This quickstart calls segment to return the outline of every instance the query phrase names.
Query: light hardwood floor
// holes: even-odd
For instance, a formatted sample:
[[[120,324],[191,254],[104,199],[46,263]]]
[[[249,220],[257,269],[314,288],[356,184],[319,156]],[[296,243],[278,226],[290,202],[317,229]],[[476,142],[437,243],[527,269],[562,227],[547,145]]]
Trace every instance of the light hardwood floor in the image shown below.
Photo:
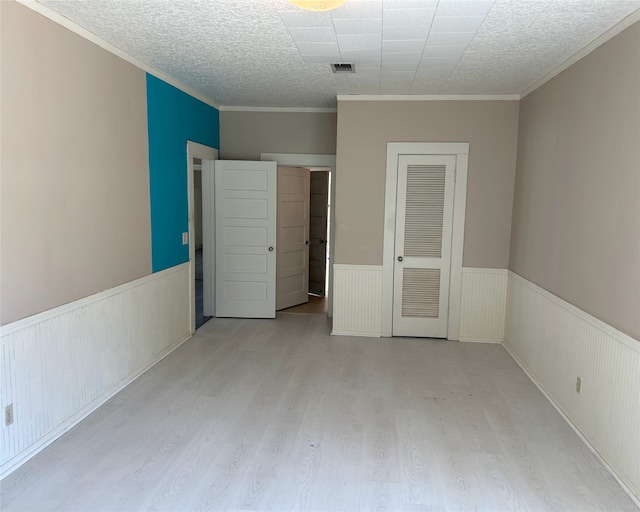
[[[500,345],[470,344],[424,339],[378,339],[329,336],[329,320],[324,316],[284,314],[273,320],[212,319],[191,339],[81,423],[2,482],[2,511],[223,510],[249,511],[334,510],[339,511],[542,510],[637,510],[634,504]]]

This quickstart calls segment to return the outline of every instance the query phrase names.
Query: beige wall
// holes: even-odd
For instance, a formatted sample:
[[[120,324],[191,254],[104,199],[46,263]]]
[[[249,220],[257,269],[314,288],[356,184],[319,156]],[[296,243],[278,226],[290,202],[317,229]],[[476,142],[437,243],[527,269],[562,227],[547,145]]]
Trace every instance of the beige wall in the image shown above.
[[[518,114],[518,101],[339,101],[338,108],[336,191],[336,263],[382,265],[383,245],[383,227],[387,142],[469,142],[470,146],[464,251],[464,266],[487,268],[508,268],[510,225],[515,170]]]
[[[636,23],[521,101],[517,172],[515,190],[510,269],[632,337],[640,340],[640,23]]]
[[[5,324],[138,278],[151,273],[149,193],[145,73],[19,4],[1,1],[1,105],[1,321]]]
[[[222,110],[220,114],[220,143],[221,151],[220,158],[234,160],[259,160],[261,152],[278,153],[311,154],[336,154],[336,113],[278,112],[243,112]]]

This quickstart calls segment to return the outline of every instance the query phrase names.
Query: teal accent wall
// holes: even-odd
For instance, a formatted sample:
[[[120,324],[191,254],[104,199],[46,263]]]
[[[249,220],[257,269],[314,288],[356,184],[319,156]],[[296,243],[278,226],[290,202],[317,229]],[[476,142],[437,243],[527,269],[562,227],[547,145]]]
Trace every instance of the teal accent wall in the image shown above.
[[[219,111],[155,77],[147,73],[146,78],[149,152],[151,228],[152,270],[157,272],[188,261],[189,257],[188,245],[182,245],[182,233],[188,231],[188,216],[187,163],[186,146],[188,140],[219,149]]]

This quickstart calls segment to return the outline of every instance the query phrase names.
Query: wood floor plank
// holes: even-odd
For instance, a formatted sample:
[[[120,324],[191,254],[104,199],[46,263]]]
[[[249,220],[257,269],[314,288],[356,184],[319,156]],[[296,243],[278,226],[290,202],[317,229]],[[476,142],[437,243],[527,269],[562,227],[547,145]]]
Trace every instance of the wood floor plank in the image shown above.
[[[330,336],[330,322],[324,316],[281,314],[274,320],[211,319],[193,337],[75,427],[0,483],[2,511],[240,511],[446,511],[534,511],[639,510],[633,502],[500,345],[467,344],[437,340],[402,338],[382,339]]]

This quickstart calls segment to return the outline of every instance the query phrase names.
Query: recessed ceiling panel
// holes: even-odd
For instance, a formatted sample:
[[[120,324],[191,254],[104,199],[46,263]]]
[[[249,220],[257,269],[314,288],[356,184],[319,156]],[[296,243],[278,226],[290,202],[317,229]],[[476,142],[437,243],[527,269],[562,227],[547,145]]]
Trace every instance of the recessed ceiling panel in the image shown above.
[[[476,32],[484,20],[484,16],[442,16],[436,15],[431,26],[431,33],[444,32]]]
[[[435,9],[385,9],[383,17],[383,27],[427,26],[431,25],[432,20],[435,13]]]
[[[336,34],[380,34],[382,27],[382,19],[362,18],[364,19],[334,19],[333,22]]]
[[[339,34],[337,37],[339,46],[341,50],[348,51],[379,49],[381,46],[381,40],[379,35],[367,34]]]

